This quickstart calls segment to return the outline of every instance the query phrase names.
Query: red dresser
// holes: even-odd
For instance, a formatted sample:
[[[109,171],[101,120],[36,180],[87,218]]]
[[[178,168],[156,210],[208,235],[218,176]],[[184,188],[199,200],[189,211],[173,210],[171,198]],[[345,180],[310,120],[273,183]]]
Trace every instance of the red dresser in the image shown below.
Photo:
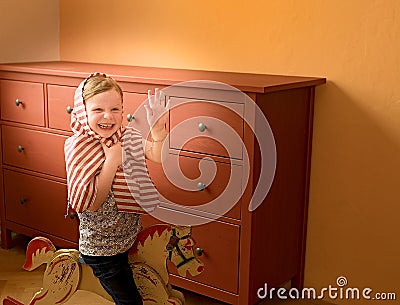
[[[179,164],[180,172],[166,173],[161,165],[148,162],[150,175],[160,193],[165,199],[161,205],[166,215],[191,218],[203,224],[191,227],[198,257],[204,264],[204,272],[195,277],[180,277],[171,264],[171,282],[175,285],[232,304],[254,304],[258,301],[257,290],[267,283],[270,288],[290,281],[293,287],[303,286],[304,263],[307,222],[314,95],[315,86],[325,83],[325,78],[267,75],[155,68],[67,62],[45,62],[43,63],[7,64],[0,65],[1,166],[0,183],[1,239],[3,248],[12,247],[11,231],[17,232],[31,237],[40,235],[48,237],[59,247],[77,247],[78,221],[74,214],[66,216],[66,177],[63,150],[64,141],[70,135],[69,124],[75,87],[89,74],[96,71],[107,73],[119,82],[124,92],[124,110],[127,121],[139,129],[145,128],[147,119],[135,112],[147,96],[147,89],[164,88],[171,106],[168,128],[173,131],[168,140],[168,156]],[[254,104],[258,106],[270,125],[274,137],[276,152],[276,170],[271,188],[262,203],[253,211],[249,211],[249,204],[257,184],[262,188],[269,188],[268,181],[259,180],[262,157],[258,143],[247,118],[254,110]],[[232,207],[217,218],[207,204],[225,191],[228,185],[241,196],[226,204]],[[210,86],[206,82],[178,84],[195,80],[215,81],[232,86],[232,90]],[[218,126],[221,122],[227,125],[237,138],[230,141],[229,134]],[[146,214],[143,218],[144,226],[161,221]],[[172,181],[186,178],[187,189],[177,186]],[[228,138],[227,146],[215,140]],[[255,129],[261,138],[265,131]],[[244,183],[245,178],[247,170],[250,178]],[[246,99],[252,99],[253,107]],[[184,138],[191,139],[182,144]],[[241,91],[239,95],[233,87]]]

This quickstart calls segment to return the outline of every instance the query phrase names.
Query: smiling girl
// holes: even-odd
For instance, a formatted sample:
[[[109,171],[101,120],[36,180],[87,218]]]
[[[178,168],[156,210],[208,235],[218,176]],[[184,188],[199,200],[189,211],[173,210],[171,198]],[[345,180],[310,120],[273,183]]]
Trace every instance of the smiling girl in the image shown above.
[[[128,252],[141,228],[140,212],[153,211],[159,204],[158,195],[148,175],[145,162],[145,157],[155,161],[161,160],[161,148],[167,133],[165,127],[166,118],[162,115],[166,109],[157,89],[153,97],[149,92],[149,99],[146,107],[147,117],[153,139],[152,143],[143,140],[139,132],[131,127],[122,127],[123,92],[115,80],[103,74],[96,73],[90,76],[81,83],[75,92],[74,107],[71,118],[71,128],[74,133],[65,143],[65,157],[66,163],[69,207],[77,212],[79,219],[79,248],[83,262],[90,266],[102,285],[117,305],[143,304],[136,286],[128,260]]]

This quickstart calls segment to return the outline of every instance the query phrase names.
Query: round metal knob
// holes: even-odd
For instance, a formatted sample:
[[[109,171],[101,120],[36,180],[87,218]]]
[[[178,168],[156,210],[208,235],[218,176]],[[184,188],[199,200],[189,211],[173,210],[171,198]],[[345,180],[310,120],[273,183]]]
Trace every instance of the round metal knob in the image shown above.
[[[24,204],[27,200],[25,198],[21,197],[19,201],[20,201],[20,204]]]
[[[16,106],[20,106],[22,103],[22,101],[17,98],[15,101]]]
[[[74,212],[70,212],[69,215],[70,219],[74,219],[77,215],[78,214]]]
[[[199,123],[198,128],[200,132],[204,132],[207,127],[206,126],[204,123]]]
[[[20,144],[17,148],[18,152],[20,152],[20,153],[24,151],[24,146],[23,148]]]
[[[66,110],[68,114],[71,114],[73,110],[74,109],[70,106],[67,106]]]
[[[195,249],[195,251],[198,256],[202,256],[204,251],[204,249],[198,247],[198,248]]]
[[[134,120],[134,116],[131,114],[127,114],[127,121],[130,122],[133,120]]]
[[[206,187],[206,185],[204,183],[200,182],[197,184],[197,188],[199,191],[203,191]]]

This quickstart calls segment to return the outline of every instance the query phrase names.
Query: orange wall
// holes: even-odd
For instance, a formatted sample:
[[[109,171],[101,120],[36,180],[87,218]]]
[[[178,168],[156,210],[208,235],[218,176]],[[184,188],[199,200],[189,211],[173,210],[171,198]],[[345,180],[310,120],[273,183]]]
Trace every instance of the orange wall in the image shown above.
[[[20,0],[0,0],[0,63],[32,61],[55,60],[59,59],[59,0],[36,0],[32,1]]]
[[[400,298],[400,265],[399,226],[395,224],[400,214],[399,200],[400,142],[400,2],[396,0],[298,0],[294,1],[262,0],[237,1],[233,0],[171,1],[152,0],[144,1],[121,0],[110,5],[110,1],[98,0],[60,0],[60,59],[67,60],[232,71],[327,76],[328,84],[317,89],[315,118],[306,273],[305,286],[319,288],[334,284],[339,275],[347,276],[349,283],[347,287],[371,287],[374,291],[395,292]],[[349,304],[357,302],[327,299],[339,304]],[[376,300],[373,304],[388,304],[393,302]]]
[[[169,1],[151,0],[143,1],[121,0],[112,2],[101,0],[0,0],[0,62],[52,60],[69,60],[170,67],[250,72],[327,76],[328,84],[317,88],[306,272],[305,286],[318,288],[334,284],[339,275],[347,276],[350,287],[370,287],[375,291],[396,291],[399,299],[400,249],[398,238],[399,228],[395,223],[400,213],[399,200],[398,173],[400,169],[400,85],[400,2],[396,0],[259,0],[239,1],[235,0]],[[354,302],[336,299],[335,304],[350,304]],[[373,304],[393,304],[387,300]]]

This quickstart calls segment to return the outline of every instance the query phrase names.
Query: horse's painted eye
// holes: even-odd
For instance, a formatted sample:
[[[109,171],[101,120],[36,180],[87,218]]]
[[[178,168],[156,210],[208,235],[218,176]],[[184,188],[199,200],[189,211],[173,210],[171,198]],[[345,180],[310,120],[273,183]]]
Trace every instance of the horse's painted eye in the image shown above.
[[[186,249],[188,250],[192,250],[193,246],[194,243],[193,243],[191,239],[187,239],[185,246]]]

